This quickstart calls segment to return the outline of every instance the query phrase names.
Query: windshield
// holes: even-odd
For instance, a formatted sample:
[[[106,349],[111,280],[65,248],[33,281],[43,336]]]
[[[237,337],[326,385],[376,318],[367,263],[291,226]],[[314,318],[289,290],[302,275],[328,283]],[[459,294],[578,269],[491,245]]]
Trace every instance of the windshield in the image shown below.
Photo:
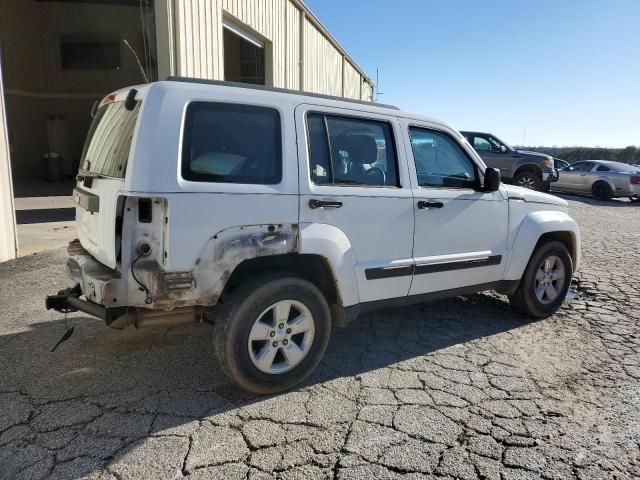
[[[80,164],[80,172],[119,178],[124,178],[128,158],[134,130],[140,107],[139,101],[131,112],[126,109],[123,102],[114,102],[103,106],[98,109],[91,125],[84,148]]]

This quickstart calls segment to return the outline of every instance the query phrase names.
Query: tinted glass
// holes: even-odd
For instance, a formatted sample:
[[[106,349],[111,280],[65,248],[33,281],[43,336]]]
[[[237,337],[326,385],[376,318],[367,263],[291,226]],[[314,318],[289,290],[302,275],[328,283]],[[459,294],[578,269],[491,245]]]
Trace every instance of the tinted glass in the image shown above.
[[[573,171],[582,171],[586,172],[591,171],[594,165],[592,162],[577,162],[579,163],[575,163],[572,167]]]
[[[271,108],[221,103],[193,102],[187,108],[182,157],[182,174],[185,179],[195,181],[258,184],[278,184],[282,177],[282,154],[280,116],[277,110]]]
[[[393,139],[390,126],[384,122],[326,115],[314,113],[309,115],[307,119],[311,178],[314,183],[319,184],[382,186],[398,186],[397,162]]]
[[[640,167],[636,165],[630,165],[617,162],[612,166],[614,170],[620,172],[635,173],[639,173],[640,171]]]
[[[410,137],[418,178],[419,186],[466,188],[473,188],[477,182],[476,170],[474,165],[457,143],[446,134],[430,130],[415,128],[410,128]]]
[[[126,109],[123,102],[114,102],[103,106],[98,109],[90,127],[83,151],[80,164],[80,171],[93,174],[120,178],[124,177],[131,146],[134,129],[139,113],[140,103],[138,102],[132,112]]]
[[[474,137],[474,141],[473,145],[476,150],[483,151],[489,151],[493,148],[491,148],[491,144],[485,139],[481,137]]]
[[[604,165],[599,165],[596,170],[596,171],[601,172],[605,172],[610,171],[610,168]]]

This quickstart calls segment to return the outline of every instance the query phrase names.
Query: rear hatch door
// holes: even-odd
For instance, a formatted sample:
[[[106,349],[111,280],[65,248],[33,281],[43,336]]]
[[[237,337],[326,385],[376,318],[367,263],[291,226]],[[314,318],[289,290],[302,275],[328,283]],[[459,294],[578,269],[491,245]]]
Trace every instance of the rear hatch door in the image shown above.
[[[83,247],[102,263],[111,268],[116,267],[120,244],[120,234],[118,226],[118,219],[121,215],[122,202],[119,198],[123,185],[135,127],[140,107],[140,102],[128,103],[129,109],[125,105],[126,92],[117,95],[113,94],[105,98],[97,110],[88,134],[81,160],[74,196],[76,207],[76,221],[79,239]]]

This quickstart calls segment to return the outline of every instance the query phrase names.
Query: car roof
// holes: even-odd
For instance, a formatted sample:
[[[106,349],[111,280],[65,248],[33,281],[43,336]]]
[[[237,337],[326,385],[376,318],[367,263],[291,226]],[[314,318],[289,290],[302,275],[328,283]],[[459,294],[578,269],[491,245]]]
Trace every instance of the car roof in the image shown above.
[[[436,118],[404,111],[395,106],[366,101],[313,93],[309,92],[243,83],[183,77],[170,77],[165,81],[159,81],[144,85],[125,87],[113,93],[123,100],[133,87],[137,90],[136,99],[142,99],[153,89],[157,87],[182,89],[193,88],[195,92],[205,88],[244,89],[260,95],[281,95],[297,102],[318,105],[322,104],[331,107],[338,108],[355,109],[356,106],[364,107],[368,112],[389,115],[410,120],[424,121],[439,126],[447,128],[455,132],[456,130],[445,122]]]
[[[203,79],[178,76],[169,76],[166,81],[173,82],[177,82],[203,84],[258,90],[296,95],[340,101],[396,110],[400,109],[393,105],[384,104],[362,100],[352,99],[344,97],[334,96],[309,92],[261,85],[237,82]]]
[[[473,131],[461,130],[460,133],[462,133],[464,135],[470,134],[471,135],[477,135],[475,134],[482,135],[494,135],[490,132]]]

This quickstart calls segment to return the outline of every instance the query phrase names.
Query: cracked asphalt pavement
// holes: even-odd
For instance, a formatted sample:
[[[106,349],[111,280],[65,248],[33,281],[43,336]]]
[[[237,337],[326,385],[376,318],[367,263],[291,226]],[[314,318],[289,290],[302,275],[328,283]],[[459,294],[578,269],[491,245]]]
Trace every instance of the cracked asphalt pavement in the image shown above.
[[[521,480],[538,479],[623,479],[640,477],[640,289],[638,283],[640,260],[640,207],[619,200],[603,203],[580,197],[567,197],[583,233],[583,264],[578,276],[578,299],[547,320],[535,321],[514,313],[500,295],[483,294],[369,314],[332,337],[325,359],[316,373],[299,389],[271,397],[253,397],[232,386],[220,373],[212,353],[211,327],[205,324],[168,329],[114,331],[84,314],[62,315],[44,310],[44,295],[70,285],[63,270],[64,252],[56,250],[0,264],[0,478],[5,479],[245,479],[405,479],[440,478]],[[69,326],[75,326],[75,334],[54,353],[49,351]]]

